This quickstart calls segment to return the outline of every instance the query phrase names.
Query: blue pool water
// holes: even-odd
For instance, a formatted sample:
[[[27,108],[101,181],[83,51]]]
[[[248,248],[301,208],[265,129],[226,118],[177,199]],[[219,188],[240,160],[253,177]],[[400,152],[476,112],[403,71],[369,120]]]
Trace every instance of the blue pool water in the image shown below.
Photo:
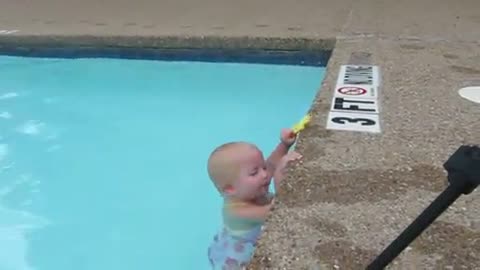
[[[309,108],[323,78],[324,67],[254,64],[152,61],[144,60],[32,58],[0,56],[0,270],[93,270],[208,269],[206,247],[220,224],[220,198],[207,178],[205,167],[209,152],[219,144],[232,140],[248,140],[256,143],[267,153],[273,149],[278,140],[280,129],[299,120]]]

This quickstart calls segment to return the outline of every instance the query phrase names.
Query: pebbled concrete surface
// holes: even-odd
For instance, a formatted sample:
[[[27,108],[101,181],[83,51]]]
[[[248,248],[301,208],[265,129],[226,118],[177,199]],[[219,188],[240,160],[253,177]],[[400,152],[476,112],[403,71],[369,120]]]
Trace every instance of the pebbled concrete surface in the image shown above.
[[[0,44],[115,46],[242,48],[323,49],[335,48],[327,67],[327,74],[312,105],[313,123],[301,135],[296,149],[304,154],[303,162],[291,166],[249,269],[362,269],[422,211],[445,186],[445,174],[441,165],[457,147],[464,143],[480,143],[480,105],[461,99],[457,93],[458,88],[480,83],[480,2],[476,0],[460,0],[454,4],[447,0],[361,1],[345,0],[334,1],[320,0],[267,0],[259,1],[207,0],[203,1],[179,0],[141,1],[111,0],[98,1],[48,0],[40,1],[18,0],[0,0],[0,30],[20,30],[10,35],[0,34]],[[462,197],[406,250],[395,260],[389,269],[480,269],[480,190]],[[325,123],[340,65],[359,60],[381,66],[382,82],[380,96],[382,133],[377,135],[325,130]]]
[[[322,88],[312,107],[314,124],[301,135],[297,150],[304,154],[304,162],[292,165],[274,210],[270,216],[251,269],[363,269],[445,188],[446,175],[441,165],[462,143],[480,143],[480,105],[459,98],[457,90],[479,75],[479,45],[466,43],[393,40],[353,39],[337,41]],[[411,245],[392,265],[390,269],[480,269],[480,193],[476,192],[461,198]],[[326,119],[340,64],[349,63],[353,53],[371,54],[371,62],[381,66],[382,86],[380,92],[382,131],[380,135],[325,130]]]

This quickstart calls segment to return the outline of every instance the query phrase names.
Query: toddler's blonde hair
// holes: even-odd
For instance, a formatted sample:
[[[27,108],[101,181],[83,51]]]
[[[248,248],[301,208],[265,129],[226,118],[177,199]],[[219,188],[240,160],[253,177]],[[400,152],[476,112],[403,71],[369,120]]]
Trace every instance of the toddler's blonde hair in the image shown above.
[[[208,161],[207,169],[210,178],[219,192],[223,194],[225,190],[228,186],[232,185],[240,173],[240,161],[239,154],[247,147],[252,147],[253,145],[249,143],[243,142],[230,142],[221,145],[214,149],[210,155]]]

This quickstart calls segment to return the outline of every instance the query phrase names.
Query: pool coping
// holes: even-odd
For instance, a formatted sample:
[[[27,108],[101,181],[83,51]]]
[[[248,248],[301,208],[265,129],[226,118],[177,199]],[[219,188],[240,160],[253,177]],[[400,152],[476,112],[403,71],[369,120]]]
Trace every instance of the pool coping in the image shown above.
[[[280,37],[224,36],[215,35],[195,36],[179,36],[159,35],[145,36],[113,35],[109,36],[103,35],[30,35],[16,34],[12,35],[0,35],[0,46],[18,46],[19,42],[23,46],[47,47],[64,46],[83,47],[121,47],[130,48],[193,49],[203,49],[207,48],[220,49],[256,49],[279,50],[333,50],[336,42],[336,38],[324,38]]]

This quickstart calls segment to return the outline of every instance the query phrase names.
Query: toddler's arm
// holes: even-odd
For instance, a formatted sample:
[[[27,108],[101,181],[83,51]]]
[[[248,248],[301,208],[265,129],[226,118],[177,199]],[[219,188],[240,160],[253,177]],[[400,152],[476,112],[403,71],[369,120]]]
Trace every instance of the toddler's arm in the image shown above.
[[[267,170],[270,176],[274,176],[273,175],[278,166],[280,161],[288,152],[291,146],[295,143],[296,137],[296,136],[291,129],[283,129],[281,132],[281,141],[274,150],[268,158],[267,161]]]
[[[268,158],[267,161],[267,170],[270,176],[274,176],[273,175],[275,171],[278,166],[281,159],[284,156],[288,153],[290,147],[285,144],[282,142],[277,145],[277,146]]]

